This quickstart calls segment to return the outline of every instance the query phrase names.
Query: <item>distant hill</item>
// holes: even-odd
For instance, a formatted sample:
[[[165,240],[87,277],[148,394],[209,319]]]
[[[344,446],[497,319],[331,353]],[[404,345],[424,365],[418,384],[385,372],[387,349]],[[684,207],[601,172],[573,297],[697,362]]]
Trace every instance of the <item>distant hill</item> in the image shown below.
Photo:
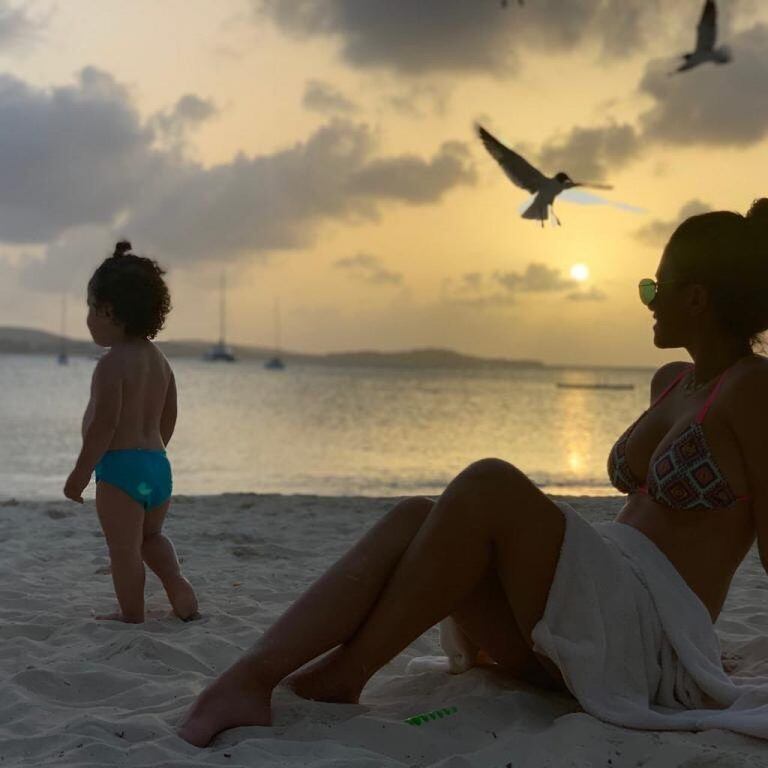
[[[281,352],[282,359],[288,364],[314,364],[342,366],[393,368],[450,368],[454,369],[479,368],[540,368],[545,366],[541,361],[474,357],[449,350],[428,348],[396,352],[356,351],[325,354],[312,354]],[[61,337],[47,332],[27,328],[0,326],[0,354],[24,354],[57,355],[62,346]],[[168,357],[201,358],[211,347],[212,343],[196,340],[183,341],[159,341],[158,345]],[[96,357],[101,353],[101,349],[91,341],[68,339],[65,344],[69,355]],[[232,345],[232,350],[240,360],[266,360],[274,354],[274,349]]]

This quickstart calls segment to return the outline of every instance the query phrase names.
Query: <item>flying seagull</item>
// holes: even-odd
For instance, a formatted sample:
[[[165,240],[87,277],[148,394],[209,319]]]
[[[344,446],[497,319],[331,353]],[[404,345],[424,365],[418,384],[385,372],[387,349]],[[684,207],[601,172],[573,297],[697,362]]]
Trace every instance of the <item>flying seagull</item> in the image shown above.
[[[715,49],[717,33],[717,8],[714,0],[706,0],[700,20],[697,28],[696,47],[692,53],[683,54],[683,61],[675,72],[686,71],[708,61],[720,64],[728,63],[732,59],[730,50],[726,45]]]
[[[575,182],[565,173],[561,171],[551,178],[547,177],[522,157],[500,142],[478,123],[476,127],[479,136],[489,153],[497,161],[508,177],[513,183],[535,195],[533,202],[523,213],[522,218],[540,220],[542,227],[548,218],[550,208],[555,221],[559,226],[560,222],[554,212],[553,205],[555,197],[563,191],[577,187],[588,187],[602,189],[613,189],[608,185],[592,183]]]

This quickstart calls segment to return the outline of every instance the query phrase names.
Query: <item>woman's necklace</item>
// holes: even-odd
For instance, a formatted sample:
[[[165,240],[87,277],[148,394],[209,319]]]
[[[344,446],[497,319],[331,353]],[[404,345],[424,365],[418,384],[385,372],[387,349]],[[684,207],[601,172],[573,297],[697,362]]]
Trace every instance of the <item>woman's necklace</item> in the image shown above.
[[[685,396],[690,396],[710,385],[718,376],[714,376],[703,382],[697,382],[695,376],[695,370],[693,367],[690,372],[685,378],[682,383],[682,389]],[[755,354],[750,352],[742,357],[737,359],[737,362],[745,357],[751,357]],[[732,363],[726,370],[730,370],[736,363]],[[723,371],[720,375],[726,371]]]
[[[706,381],[702,382],[696,382],[695,377],[695,371],[692,370],[683,383],[682,387],[684,394],[688,396],[692,395],[708,386],[712,381],[714,377],[713,377]]]

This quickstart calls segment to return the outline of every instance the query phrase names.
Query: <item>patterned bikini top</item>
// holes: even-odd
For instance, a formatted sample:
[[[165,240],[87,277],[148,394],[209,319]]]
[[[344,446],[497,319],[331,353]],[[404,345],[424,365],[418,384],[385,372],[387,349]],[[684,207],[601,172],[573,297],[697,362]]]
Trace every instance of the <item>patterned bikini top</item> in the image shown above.
[[[712,392],[692,423],[651,463],[645,485],[638,481],[629,468],[625,450],[627,441],[636,424],[673,389],[690,369],[686,367],[621,436],[610,451],[608,462],[608,474],[611,482],[620,492],[629,494],[637,492],[645,494],[664,506],[675,509],[714,509],[730,507],[750,497],[736,495],[728,484],[714,458],[706,440],[702,426],[702,422],[720,387],[725,372],[720,375]]]

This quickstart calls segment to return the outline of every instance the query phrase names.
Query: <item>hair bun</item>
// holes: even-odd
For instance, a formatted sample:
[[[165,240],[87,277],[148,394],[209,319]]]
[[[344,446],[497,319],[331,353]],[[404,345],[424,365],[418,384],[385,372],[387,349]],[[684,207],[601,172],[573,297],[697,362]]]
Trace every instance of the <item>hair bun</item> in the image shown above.
[[[746,216],[747,221],[757,226],[768,234],[768,198],[759,198],[753,202]]]
[[[130,242],[126,240],[121,240],[116,243],[113,255],[115,257],[119,257],[131,252],[132,246]]]

